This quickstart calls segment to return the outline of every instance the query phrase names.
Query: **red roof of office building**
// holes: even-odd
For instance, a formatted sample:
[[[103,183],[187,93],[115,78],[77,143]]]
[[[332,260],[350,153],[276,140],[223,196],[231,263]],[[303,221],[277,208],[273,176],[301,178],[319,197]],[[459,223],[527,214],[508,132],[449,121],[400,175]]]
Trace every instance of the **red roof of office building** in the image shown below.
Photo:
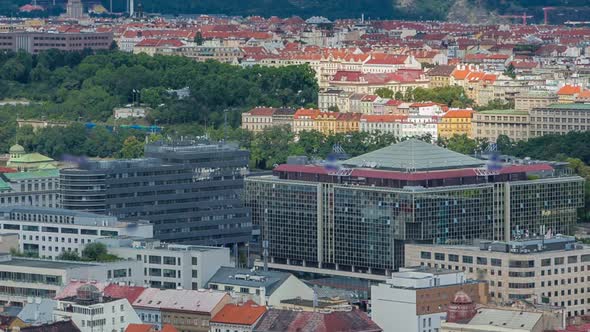
[[[239,325],[245,325],[250,326],[256,323],[266,311],[266,307],[258,305],[251,301],[248,301],[242,305],[230,304],[225,305],[211,320],[212,323],[234,324]]]

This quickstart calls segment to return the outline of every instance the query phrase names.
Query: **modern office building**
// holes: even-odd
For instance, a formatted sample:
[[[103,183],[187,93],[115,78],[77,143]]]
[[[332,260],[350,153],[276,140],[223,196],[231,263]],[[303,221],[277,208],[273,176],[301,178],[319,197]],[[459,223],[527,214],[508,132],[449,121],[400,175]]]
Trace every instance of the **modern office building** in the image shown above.
[[[366,278],[377,275],[381,281],[393,271],[404,266],[404,244],[413,242],[439,244],[468,243],[474,239],[507,240],[527,229],[532,233],[552,229],[554,233],[570,234],[577,219],[577,209],[583,206],[584,180],[555,165],[525,161],[496,165],[490,162],[459,154],[434,145],[416,140],[409,140],[341,162],[337,165],[315,164],[284,164],[275,168],[272,175],[246,177],[244,201],[252,210],[253,223],[261,229],[263,245],[267,247],[268,267]]]
[[[23,50],[29,53],[36,54],[42,51],[52,49],[56,49],[64,51],[81,51],[85,49],[100,50],[108,50],[112,44],[113,36],[113,32],[97,32],[93,31],[83,32],[59,32],[55,31],[39,32],[16,31],[14,32],[0,33],[0,50],[18,51]]]
[[[467,277],[489,282],[490,301],[501,303],[508,303],[520,300],[529,300],[536,303],[543,303],[558,307],[565,307],[569,316],[586,315],[590,310],[590,292],[587,286],[590,280],[590,248],[576,243],[573,237],[548,237],[526,238],[505,242],[482,241],[479,246],[451,246],[443,245],[407,244],[405,248],[407,266],[419,265],[463,271]]]
[[[22,207],[12,207],[0,208],[0,234],[15,233],[19,235],[19,250],[23,253],[37,257],[52,259],[56,259],[65,251],[81,254],[84,247],[100,238],[116,236],[130,236],[148,238],[153,237],[153,225],[147,222],[126,222],[120,221],[115,217],[83,212],[52,208]]]
[[[383,283],[371,286],[371,317],[373,321],[383,328],[383,332],[394,332],[398,331],[413,332],[420,332],[437,331],[440,327],[441,321],[445,320],[447,311],[450,301],[457,292],[463,292],[480,304],[487,304],[488,286],[484,281],[468,280],[463,271],[418,267],[409,269],[400,268],[399,272],[393,273],[390,279]]]
[[[548,106],[552,104],[558,103],[558,98],[557,94],[546,91],[533,90],[528,92],[518,94],[514,97],[515,107],[516,111],[528,112],[535,108],[540,108]]]
[[[106,244],[110,252],[124,259],[140,261],[143,271],[143,284],[152,288],[171,289],[202,289],[221,266],[234,266],[230,261],[230,249],[222,247],[200,246],[162,243],[158,240],[150,239],[136,239],[125,236],[104,238],[97,241]]]
[[[177,141],[170,143],[157,142],[146,146],[145,158],[130,160],[92,161],[81,164],[76,168],[62,169],[60,173],[62,208],[115,216],[124,220],[147,220],[154,225],[154,237],[167,242],[202,245],[227,245],[249,242],[252,231],[250,213],[240,199],[249,160],[249,152],[228,144],[220,144],[198,143],[194,141]]]
[[[554,134],[567,134],[568,132],[577,131],[577,132],[590,130],[590,103],[568,103],[566,104],[554,104],[547,106],[538,108],[534,108],[530,111],[531,133],[531,137]]]
[[[0,258],[0,278],[2,282],[0,286],[0,304],[12,304],[21,306],[32,298],[54,298],[58,292],[72,280],[93,280],[99,282],[121,282],[131,284],[141,284],[140,264],[132,261],[121,261],[106,263],[94,263],[63,261],[57,261],[37,259],[13,257],[9,254],[2,254]]]

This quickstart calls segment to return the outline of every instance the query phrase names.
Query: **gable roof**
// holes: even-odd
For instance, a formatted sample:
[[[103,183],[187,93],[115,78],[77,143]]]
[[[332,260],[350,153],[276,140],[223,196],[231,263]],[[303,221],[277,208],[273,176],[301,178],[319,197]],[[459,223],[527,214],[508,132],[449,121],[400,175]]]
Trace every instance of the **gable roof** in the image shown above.
[[[41,325],[36,326],[24,327],[19,330],[22,332],[82,332],[70,319],[66,321],[59,321],[54,323]]]
[[[242,305],[230,304],[225,305],[211,320],[211,323],[219,323],[228,324],[245,325],[250,326],[256,323],[266,311],[266,307],[258,305],[251,301],[248,301]]]
[[[559,95],[572,95],[580,93],[582,90],[580,86],[565,85],[556,93]]]
[[[335,312],[325,314],[318,312],[299,312],[287,310],[270,309],[255,326],[253,332],[354,332],[380,332],[383,330],[367,317],[367,315],[359,310]]]
[[[151,288],[148,288],[131,304],[135,307],[156,308],[172,310],[196,312],[211,313],[215,308],[225,297],[229,297],[228,293],[209,290],[210,291],[203,290],[167,289],[163,290]]]
[[[341,163],[345,165],[363,168],[370,164],[372,168],[414,172],[419,171],[451,169],[477,167],[483,166],[486,162],[438,146],[415,139],[411,139],[362,155],[347,160]]]

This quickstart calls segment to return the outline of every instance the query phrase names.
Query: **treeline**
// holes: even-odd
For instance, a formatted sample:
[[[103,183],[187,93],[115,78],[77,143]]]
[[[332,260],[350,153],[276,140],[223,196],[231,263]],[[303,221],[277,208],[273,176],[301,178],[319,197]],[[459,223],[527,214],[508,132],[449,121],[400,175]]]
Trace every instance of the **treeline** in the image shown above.
[[[29,106],[0,107],[0,137],[7,142],[14,142],[16,117],[72,121],[112,122],[113,108],[133,102],[136,97],[134,91],[140,91],[142,100],[155,109],[149,115],[149,121],[165,126],[193,124],[209,127],[219,127],[224,121],[224,113],[227,109],[228,125],[238,127],[242,112],[256,106],[288,107],[313,106],[317,101],[317,86],[312,69],[307,66],[294,66],[274,68],[256,66],[247,68],[214,62],[196,62],[184,57],[135,55],[114,50],[94,54],[90,51],[78,52],[63,52],[52,50],[33,55],[22,52],[0,52],[0,99],[26,99],[32,102]],[[180,100],[177,94],[167,91],[189,87],[190,96]],[[5,152],[8,144],[4,144],[0,148]]]

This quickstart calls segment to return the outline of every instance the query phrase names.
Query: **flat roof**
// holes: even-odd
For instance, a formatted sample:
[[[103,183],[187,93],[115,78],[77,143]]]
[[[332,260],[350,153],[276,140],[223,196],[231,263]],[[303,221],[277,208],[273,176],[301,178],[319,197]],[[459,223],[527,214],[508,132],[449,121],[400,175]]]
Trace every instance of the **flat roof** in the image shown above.
[[[506,115],[529,115],[529,113],[524,111],[518,111],[511,109],[508,109],[504,110],[491,110],[479,111],[475,113],[485,114],[489,114],[491,115],[495,114]]]
[[[549,109],[570,110],[590,110],[590,103],[567,103],[563,104],[554,104],[539,108],[540,109]]]
[[[0,261],[0,265],[9,266],[14,266],[35,268],[54,269],[65,269],[80,268],[85,267],[98,266],[97,264],[76,262],[63,261],[47,260],[36,259],[22,258],[18,258],[12,257],[11,260],[5,261]]]

